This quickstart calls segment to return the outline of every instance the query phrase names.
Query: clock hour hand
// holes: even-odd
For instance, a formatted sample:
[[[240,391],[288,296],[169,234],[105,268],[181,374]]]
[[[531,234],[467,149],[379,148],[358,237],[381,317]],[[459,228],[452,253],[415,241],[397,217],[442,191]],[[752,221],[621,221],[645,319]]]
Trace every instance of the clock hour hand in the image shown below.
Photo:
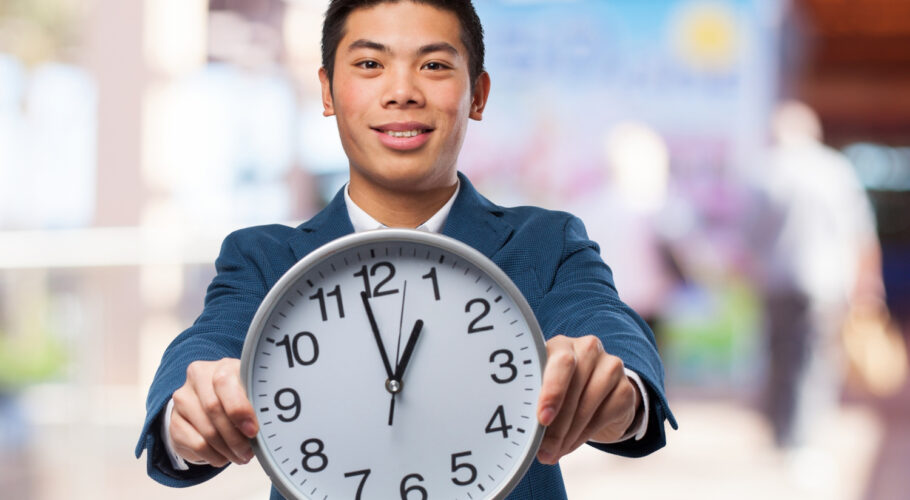
[[[393,373],[390,362],[383,344],[379,329],[369,302],[369,298],[366,292],[361,292],[361,295],[366,313],[372,330],[373,335],[378,347],[388,379],[393,379]]]
[[[403,389],[402,379],[412,354],[418,338],[422,330],[423,321],[418,319],[409,337],[400,362],[397,364],[394,376],[387,381],[387,390],[393,394],[390,403],[388,425],[392,426],[394,417],[395,395]]]
[[[409,337],[400,362],[397,366],[393,378],[401,383],[407,366],[412,354],[418,338],[422,330],[423,322],[422,320],[418,319],[415,324]]]

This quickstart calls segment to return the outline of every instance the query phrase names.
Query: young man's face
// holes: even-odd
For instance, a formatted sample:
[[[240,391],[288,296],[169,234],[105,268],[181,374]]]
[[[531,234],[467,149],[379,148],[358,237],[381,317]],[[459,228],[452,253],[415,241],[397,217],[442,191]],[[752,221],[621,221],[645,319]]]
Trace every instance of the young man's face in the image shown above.
[[[483,73],[472,94],[466,49],[461,41],[459,21],[453,13],[425,5],[403,1],[354,10],[347,19],[344,36],[337,47],[332,90],[324,70],[319,70],[326,116],[336,115],[342,144],[350,162],[352,187],[361,183],[387,190],[412,192],[450,186],[455,182],[456,162],[464,137],[468,118],[480,120],[489,87],[489,77]]]

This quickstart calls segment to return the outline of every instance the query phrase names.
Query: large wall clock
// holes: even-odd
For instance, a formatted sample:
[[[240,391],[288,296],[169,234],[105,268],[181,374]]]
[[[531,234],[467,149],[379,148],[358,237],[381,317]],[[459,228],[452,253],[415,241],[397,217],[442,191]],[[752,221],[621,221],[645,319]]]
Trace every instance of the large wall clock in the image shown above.
[[[261,427],[253,442],[254,453],[276,487],[288,499],[400,499],[404,500],[505,498],[531,465],[544,431],[535,417],[546,353],[541,330],[526,300],[505,273],[481,253],[449,237],[413,230],[387,229],[352,234],[324,245],[294,265],[267,294],[254,317],[243,348],[241,374]]]

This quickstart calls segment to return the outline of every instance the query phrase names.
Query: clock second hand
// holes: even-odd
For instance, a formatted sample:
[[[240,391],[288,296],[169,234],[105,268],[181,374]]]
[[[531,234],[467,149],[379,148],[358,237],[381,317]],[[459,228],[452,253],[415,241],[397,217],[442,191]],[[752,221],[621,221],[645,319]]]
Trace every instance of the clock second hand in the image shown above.
[[[398,370],[401,337],[403,322],[403,316],[405,305],[407,282],[406,279],[403,284],[403,288],[401,305],[399,329],[396,352],[396,372]],[[400,380],[398,380],[399,384],[395,387],[397,391],[391,391],[391,378],[387,383],[390,385],[386,387],[392,392],[390,400],[390,405],[388,421],[390,427],[393,423],[394,409],[397,392],[400,390]]]

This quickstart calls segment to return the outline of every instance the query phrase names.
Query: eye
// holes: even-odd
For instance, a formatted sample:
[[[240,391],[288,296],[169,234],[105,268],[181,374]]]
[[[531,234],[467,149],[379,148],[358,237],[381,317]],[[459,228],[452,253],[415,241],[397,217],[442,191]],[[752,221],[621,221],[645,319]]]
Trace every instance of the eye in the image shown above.
[[[355,66],[368,70],[380,68],[380,64],[376,61],[372,60],[366,60],[355,63]]]
[[[438,62],[428,62],[422,67],[432,71],[438,71],[446,69],[450,69],[450,67],[442,63]]]

